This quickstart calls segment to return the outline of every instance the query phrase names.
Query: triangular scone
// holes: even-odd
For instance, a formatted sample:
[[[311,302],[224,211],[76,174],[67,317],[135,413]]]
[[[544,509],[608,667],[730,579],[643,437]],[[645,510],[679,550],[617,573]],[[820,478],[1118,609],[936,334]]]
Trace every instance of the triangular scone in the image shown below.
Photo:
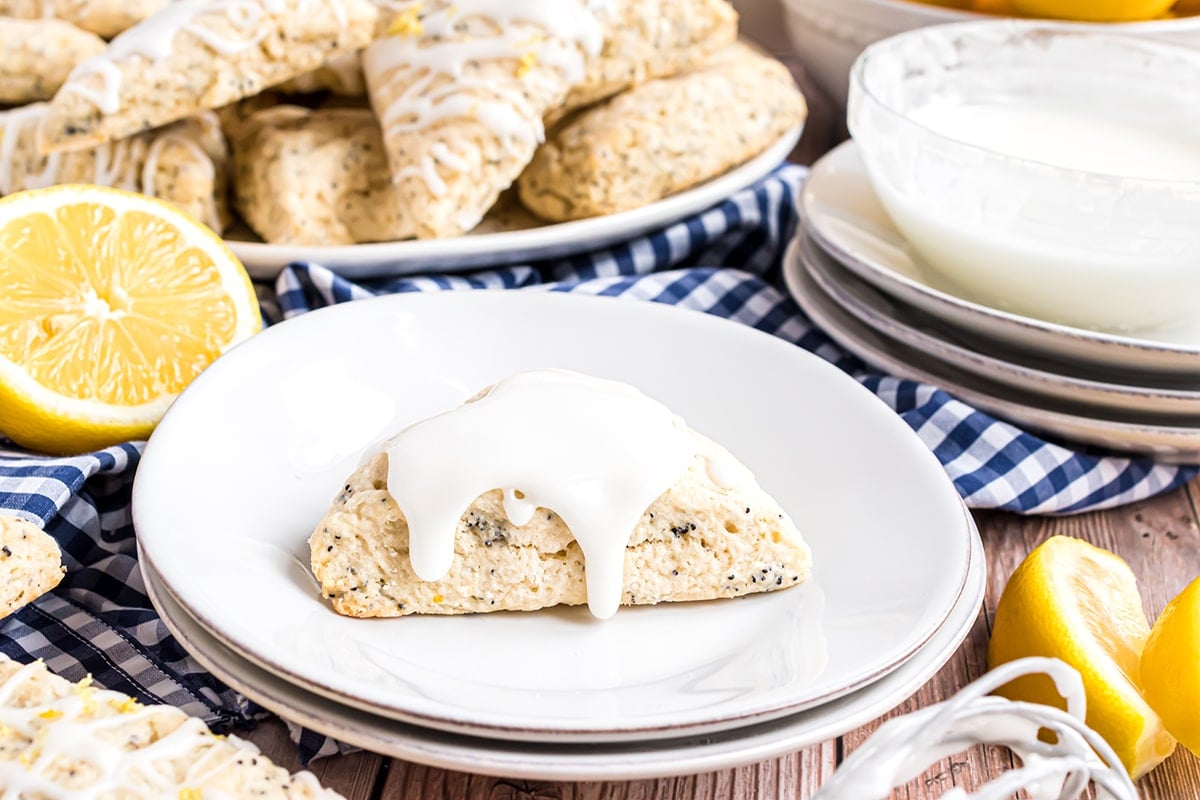
[[[373,107],[380,122],[393,180],[418,239],[459,235],[472,230],[527,165],[544,136],[543,117],[562,105],[569,91],[585,74],[587,56],[600,54],[605,31],[585,0],[555,0],[547,3],[503,4],[478,0],[425,0],[405,3],[388,28],[389,35],[375,40],[363,54],[363,69]]]
[[[551,113],[547,121],[559,119],[571,110],[591,104],[652,79],[678,74],[699,66],[715,51],[737,39],[738,14],[726,0],[610,0],[597,8],[597,12],[607,31],[602,53],[588,60],[584,79],[571,90],[563,107]]]
[[[75,684],[49,671],[41,660],[22,665],[0,654],[0,785],[5,797],[40,798],[215,798],[267,800],[344,800],[337,792],[323,788],[311,772],[290,773],[263,755],[255,745],[232,736],[216,735],[200,720],[171,705],[145,705],[129,695],[94,686],[90,675]]]
[[[576,540],[557,514],[540,508],[527,525],[516,527],[506,518],[499,489],[480,496],[458,521],[453,567],[442,580],[424,582],[415,575],[409,561],[408,526],[387,488],[387,454],[370,459],[348,479],[310,539],[312,567],[324,594],[338,613],[359,617],[389,617],[413,614],[455,614],[509,610],[533,610],[563,604],[586,604],[585,561]],[[725,598],[791,587],[806,581],[811,571],[811,553],[791,520],[773,499],[757,485],[751,473],[718,445],[696,434],[700,449],[685,474],[644,512],[625,549],[623,605]],[[723,465],[719,485],[709,473],[709,455],[717,455]]]
[[[109,39],[155,13],[173,0],[0,0],[0,16],[27,19],[39,19],[50,18],[65,21],[81,29]]]
[[[787,67],[750,46],[736,42],[712,55],[702,66],[690,72],[645,82],[601,104],[585,109],[555,129],[517,181],[521,199],[529,210],[548,221],[559,222],[611,214],[641,207],[720,175],[758,155],[806,119],[806,103]]]
[[[220,233],[229,222],[230,214],[226,194],[227,145],[216,112],[204,112],[171,125],[87,149],[44,155],[37,152],[36,133],[50,106],[44,103],[36,103],[0,112],[0,152],[7,160],[0,165],[0,196],[54,184],[79,183],[102,185],[140,193],[171,203]]]
[[[178,0],[113,40],[107,51],[78,65],[55,96],[39,130],[39,148],[44,152],[77,149],[124,137],[227,104],[322,66],[331,55],[363,48],[372,37],[378,12],[370,0],[248,0],[233,4],[222,0]]]
[[[101,38],[61,20],[51,19],[28,20],[0,17],[0,96],[0,104],[18,105],[50,99],[77,64],[104,51],[107,45]]]
[[[58,585],[64,574],[59,547],[54,539],[34,524],[15,516],[0,514],[0,619],[35,600]]]

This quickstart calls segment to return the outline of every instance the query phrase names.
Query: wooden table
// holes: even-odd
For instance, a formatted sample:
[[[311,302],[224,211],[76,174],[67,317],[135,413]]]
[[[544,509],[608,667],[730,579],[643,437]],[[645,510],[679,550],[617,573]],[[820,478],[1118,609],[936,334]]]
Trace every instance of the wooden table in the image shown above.
[[[1063,518],[1027,518],[1005,513],[983,512],[975,515],[983,537],[989,571],[986,605],[966,642],[946,666],[924,687],[888,716],[899,714],[943,700],[985,672],[987,640],[994,608],[1010,573],[1035,546],[1057,533],[1078,537],[1111,550],[1126,559],[1139,579],[1148,614],[1153,620],[1168,601],[1200,573],[1200,479],[1187,487],[1143,503],[1106,512]],[[803,800],[810,797],[846,756],[860,745],[885,718],[840,737],[775,760],[708,774],[636,782],[564,783],[501,779],[444,771],[365,753],[321,759],[311,769],[327,785],[353,800],[777,800]],[[909,800],[934,799],[953,786],[973,787],[1013,764],[1006,750],[977,748],[934,765],[928,772],[892,796]],[[1140,782],[1144,800],[1181,800],[1200,797],[1200,761],[1181,748],[1164,764]],[[806,164],[844,137],[844,128],[830,104],[804,80],[801,69],[793,65],[810,104],[810,116],[803,140],[793,158]],[[297,770],[296,750],[279,722],[263,725],[248,737],[279,763]]]

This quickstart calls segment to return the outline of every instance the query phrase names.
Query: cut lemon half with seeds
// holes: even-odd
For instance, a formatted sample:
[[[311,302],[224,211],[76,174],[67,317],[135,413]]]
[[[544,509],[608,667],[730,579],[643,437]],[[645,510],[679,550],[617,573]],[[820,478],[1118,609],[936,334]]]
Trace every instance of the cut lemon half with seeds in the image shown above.
[[[1139,688],[1140,660],[1150,630],[1133,572],[1119,556],[1077,539],[1057,535],[1036,548],[1014,572],[998,601],[988,653],[989,669],[1029,655],[1059,658],[1081,673],[1087,697],[1087,724],[1107,740],[1135,780],[1156,766],[1173,752],[1176,742],[1143,697]],[[997,692],[1011,699],[1065,707],[1049,677],[1039,675],[1019,678]]]
[[[141,195],[91,185],[66,185],[14,194],[0,200],[0,432],[25,447],[52,453],[79,453],[148,435],[177,395],[224,351],[262,329],[261,319],[252,284],[242,265],[215,232],[169,205]]]

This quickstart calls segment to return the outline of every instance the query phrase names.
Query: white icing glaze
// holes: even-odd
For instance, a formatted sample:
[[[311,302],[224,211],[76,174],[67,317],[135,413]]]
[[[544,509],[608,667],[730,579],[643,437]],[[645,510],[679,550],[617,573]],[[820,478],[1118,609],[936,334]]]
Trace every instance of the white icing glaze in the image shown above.
[[[526,524],[537,507],[554,510],[573,533],[585,558],[589,610],[598,618],[608,618],[618,609],[623,589],[624,553],[630,536],[646,509],[684,474],[698,451],[698,440],[673,412],[627,384],[556,370],[538,370],[507,377],[481,396],[453,410],[412,425],[384,444],[389,457],[388,487],[409,524],[411,566],[422,580],[440,580],[453,565],[455,526],[474,499],[491,490],[504,489],[504,512],[515,526]]]
[[[121,109],[120,95],[122,76],[118,63],[135,55],[158,62],[171,54],[177,34],[185,30],[217,54],[233,55],[257,46],[269,33],[265,18],[287,11],[285,0],[173,0],[153,15],[115,37],[104,52],[83,61],[73,69],[61,90],[79,95],[105,114],[114,114]],[[225,18],[237,32],[235,36],[226,36],[218,33],[207,23],[217,16]],[[325,0],[333,11],[340,26],[345,29],[347,23],[346,11],[339,0]],[[88,75],[100,75],[100,85],[97,90],[86,84]],[[323,0],[304,0],[296,13],[304,13],[309,4]]]
[[[447,119],[475,118],[503,142],[541,143],[544,139],[543,111],[532,107],[521,89],[521,81],[547,80],[534,70],[514,74],[512,85],[470,78],[464,74],[466,65],[474,62],[530,59],[530,63],[554,67],[569,84],[583,79],[587,56],[600,53],[605,32],[593,13],[596,3],[583,0],[461,0],[425,12],[425,2],[382,2],[383,7],[400,14],[419,15],[420,35],[404,34],[382,38],[364,50],[363,64],[377,114],[388,136],[423,131]],[[441,150],[396,173],[396,180],[412,175],[421,176],[432,194],[440,196],[447,189],[437,166],[462,174],[470,170],[470,161],[441,144]],[[495,31],[490,35],[464,35],[454,26],[471,18],[488,19]],[[517,24],[539,26],[547,35],[531,36],[528,29]],[[385,105],[378,102],[384,94],[392,97]]]
[[[228,741],[233,747],[220,746],[200,720],[186,716],[174,730],[139,748],[129,749],[122,738],[101,738],[101,734],[158,719],[155,729],[161,731],[168,716],[182,713],[160,706],[141,706],[120,693],[97,689],[82,681],[72,692],[50,702],[27,708],[15,708],[15,698],[47,680],[42,662],[25,665],[0,686],[0,729],[6,737],[15,733],[30,742],[18,760],[0,760],[0,800],[37,796],[57,800],[83,800],[100,796],[175,797],[181,787],[198,787],[229,769],[240,755],[258,753],[254,746],[230,736]],[[62,758],[91,764],[98,776],[84,788],[64,789],[49,776]],[[185,775],[172,775],[163,766],[168,762],[186,765]],[[330,796],[326,791],[318,789],[317,796]]]
[[[930,764],[978,744],[998,744],[1010,748],[1021,760],[1021,766],[1005,773],[971,794],[957,786],[941,796],[945,800],[1006,800],[1023,788],[1031,800],[1068,800],[1080,797],[1091,780],[1096,786],[1098,799],[1136,800],[1138,794],[1117,756],[1104,740],[1084,724],[1086,700],[1081,676],[1073,669],[1057,659],[1029,658],[1001,665],[945,702],[889,720],[841,765],[815,796],[813,800],[873,800],[889,797],[893,789],[920,775]],[[1018,677],[1041,673],[1050,676],[1067,705],[1067,712],[1048,706],[985,696]],[[1038,740],[1041,729],[1051,730],[1057,737],[1055,745]]]

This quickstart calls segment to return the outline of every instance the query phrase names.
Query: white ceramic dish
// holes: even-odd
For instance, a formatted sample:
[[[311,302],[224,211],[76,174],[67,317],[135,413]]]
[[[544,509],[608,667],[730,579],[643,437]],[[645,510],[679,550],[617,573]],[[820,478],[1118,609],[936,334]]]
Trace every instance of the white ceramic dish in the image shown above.
[[[273,279],[286,264],[300,262],[320,264],[351,280],[355,280],[433,272],[448,272],[565,257],[627,240],[705,210],[766,176],[788,157],[798,141],[804,126],[797,127],[755,158],[708,182],[641,208],[602,217],[501,232],[472,234],[452,238],[330,246],[295,246],[246,241],[226,241],[254,279]]]
[[[962,299],[957,289],[926,267],[901,235],[877,199],[860,157],[858,145],[851,140],[837,147],[815,164],[800,195],[801,216],[819,244],[854,274],[892,296],[935,317],[951,326],[1035,355],[1067,364],[1143,375],[1158,382],[1173,379],[1193,382],[1200,371],[1200,318],[1188,326],[1144,332],[1137,338],[1101,333],[1032,319]]]
[[[996,18],[978,13],[904,0],[779,0],[783,5],[792,42],[818,86],[841,106],[845,107],[850,72],[854,62],[864,49],[872,43],[906,31],[933,25]],[[1200,16],[1177,19],[1124,24],[1089,25],[1080,23],[1079,27],[1193,45],[1200,43]]]
[[[931,357],[924,352],[888,338],[865,325],[823,293],[804,265],[798,239],[785,257],[784,274],[787,288],[807,316],[841,345],[863,361],[889,374],[939,387],[975,407],[1023,427],[1072,441],[1139,455],[1148,455],[1167,463],[1200,463],[1200,419],[1196,425],[1162,424],[1144,415],[1119,414],[1083,404],[1045,398],[969,373]]]
[[[889,675],[852,694],[806,712],[720,734],[622,744],[579,744],[553,745],[473,738],[409,725],[344,706],[304,690],[256,666],[225,647],[180,607],[153,572],[143,567],[147,590],[167,627],[190,653],[221,680],[266,708],[308,728],[374,752],[439,768],[512,778],[564,781],[637,780],[726,769],[770,759],[834,738],[890,711],[933,677],[980,620],[979,613],[986,587],[986,564],[977,534],[973,540],[971,565],[964,593],[946,622],[915,656]]]
[[[1200,149],[1188,132],[1200,129],[1200,50],[1039,21],[992,20],[931,27],[901,34],[867,48],[852,70],[847,122],[879,198],[904,237],[931,267],[962,289],[962,297],[1019,314],[1082,328],[1124,333],[1200,318],[1200,235],[1195,212],[1200,205]]]
[[[864,388],[824,361],[776,337],[713,316],[655,303],[541,292],[475,292],[390,296],[328,308],[273,327],[219,359],[173,405],[146,448],[134,485],[133,513],[143,553],[190,614],[241,654],[309,689],[377,713],[432,727],[529,740],[660,738],[668,733],[711,731],[797,711],[861,687],[904,662],[935,632],[962,591],[972,533],[963,523],[958,496],[938,462],[906,425]],[[372,620],[342,618],[321,601],[308,568],[307,536],[368,445],[418,419],[452,406],[504,376],[534,367],[562,367],[629,382],[676,410],[697,429],[728,445],[790,513],[814,550],[815,578],[797,589],[729,601],[624,609],[608,622],[595,623],[584,608],[505,614]],[[753,413],[732,413],[748,396],[756,399]]]
[[[806,232],[801,232],[801,257],[807,270],[821,290],[840,307],[874,330],[933,358],[967,372],[1024,391],[1063,401],[1084,403],[1118,412],[1161,415],[1189,416],[1200,422],[1200,391],[1146,387],[1082,378],[1054,371],[1051,365],[1039,366],[989,355],[987,343],[975,343],[974,349],[940,327],[936,320],[887,297],[843,268],[817,245]]]

